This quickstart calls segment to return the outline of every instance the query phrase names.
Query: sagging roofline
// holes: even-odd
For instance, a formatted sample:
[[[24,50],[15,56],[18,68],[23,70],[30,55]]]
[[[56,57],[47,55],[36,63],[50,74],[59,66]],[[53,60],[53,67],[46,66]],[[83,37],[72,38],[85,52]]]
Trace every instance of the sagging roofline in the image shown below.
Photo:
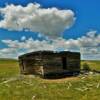
[[[80,52],[76,52],[68,51],[56,51],[44,50],[40,50],[38,51],[30,52],[19,56],[18,58],[21,59],[21,58],[33,55],[53,55],[51,54],[60,55],[71,54],[75,54],[80,56]]]

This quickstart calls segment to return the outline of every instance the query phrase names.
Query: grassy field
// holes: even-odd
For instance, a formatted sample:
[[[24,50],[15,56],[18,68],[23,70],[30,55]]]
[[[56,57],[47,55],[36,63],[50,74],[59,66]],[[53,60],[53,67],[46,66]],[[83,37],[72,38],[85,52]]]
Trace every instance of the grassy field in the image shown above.
[[[21,76],[19,72],[19,68],[18,63],[16,60],[11,60],[5,59],[7,60],[0,59],[0,100],[100,100],[100,74],[78,75],[80,76],[76,77],[72,77],[60,79],[51,80],[47,79],[42,79],[38,77],[35,77],[31,75],[25,76]],[[88,65],[92,68],[90,69],[100,70],[100,61],[82,61],[81,63],[83,66],[83,63],[88,63]]]

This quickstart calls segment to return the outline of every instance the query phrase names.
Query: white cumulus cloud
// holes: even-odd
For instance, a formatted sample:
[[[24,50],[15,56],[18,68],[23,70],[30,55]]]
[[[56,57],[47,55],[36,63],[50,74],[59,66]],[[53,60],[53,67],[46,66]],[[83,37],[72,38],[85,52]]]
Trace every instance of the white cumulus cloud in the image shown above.
[[[52,38],[54,38],[61,35],[61,34],[64,30],[69,28],[73,24],[75,20],[74,13],[72,10],[61,10],[57,8],[54,7],[50,8],[43,8],[39,5],[41,4],[35,4],[31,3],[29,4],[25,7],[24,7],[20,5],[7,5],[6,7],[2,8],[0,8],[0,13],[3,17],[3,18],[0,22],[0,28],[2,28],[10,30],[14,30],[18,31],[25,30],[34,32],[38,32],[43,34]]]
[[[76,39],[69,39],[67,40],[63,38],[58,38],[54,40],[50,41],[52,40],[35,40],[32,38],[25,39],[27,38],[24,35],[24,41],[14,40],[2,40],[2,42],[8,46],[8,48],[0,49],[0,57],[17,57],[22,54],[35,51],[43,50],[47,50],[60,51],[58,50],[72,51],[81,52],[82,58],[83,59],[87,59],[85,58],[92,59],[99,59],[100,61],[100,34],[96,34],[96,32],[94,31],[90,31],[92,32],[88,32],[87,35],[81,37]],[[23,36],[21,39],[22,40]]]
[[[27,37],[23,36],[21,38],[22,41],[26,40],[26,38]]]

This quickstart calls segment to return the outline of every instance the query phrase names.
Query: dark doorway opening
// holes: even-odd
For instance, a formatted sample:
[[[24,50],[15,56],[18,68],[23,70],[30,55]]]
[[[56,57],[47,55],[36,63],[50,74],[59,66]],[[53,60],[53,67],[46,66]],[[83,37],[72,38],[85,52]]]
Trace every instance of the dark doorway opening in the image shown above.
[[[67,66],[66,57],[62,57],[62,61],[63,69],[67,69]]]
[[[24,72],[24,61],[22,59],[22,68]]]

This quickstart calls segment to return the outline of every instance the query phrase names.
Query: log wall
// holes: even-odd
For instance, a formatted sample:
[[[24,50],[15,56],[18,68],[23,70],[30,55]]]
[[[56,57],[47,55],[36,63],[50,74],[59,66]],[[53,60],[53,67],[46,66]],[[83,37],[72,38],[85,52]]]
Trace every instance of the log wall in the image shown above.
[[[43,70],[42,72],[43,68],[43,65],[41,64],[41,60],[31,59],[30,58],[28,59],[20,60],[19,63],[20,61],[20,65],[21,73],[24,74],[39,74],[39,75],[43,74]]]
[[[62,64],[61,57],[54,57],[56,56],[52,57],[53,56],[49,57],[51,56],[46,56],[48,57],[44,59],[43,62],[43,66],[44,74],[50,73],[54,73],[63,71]]]

